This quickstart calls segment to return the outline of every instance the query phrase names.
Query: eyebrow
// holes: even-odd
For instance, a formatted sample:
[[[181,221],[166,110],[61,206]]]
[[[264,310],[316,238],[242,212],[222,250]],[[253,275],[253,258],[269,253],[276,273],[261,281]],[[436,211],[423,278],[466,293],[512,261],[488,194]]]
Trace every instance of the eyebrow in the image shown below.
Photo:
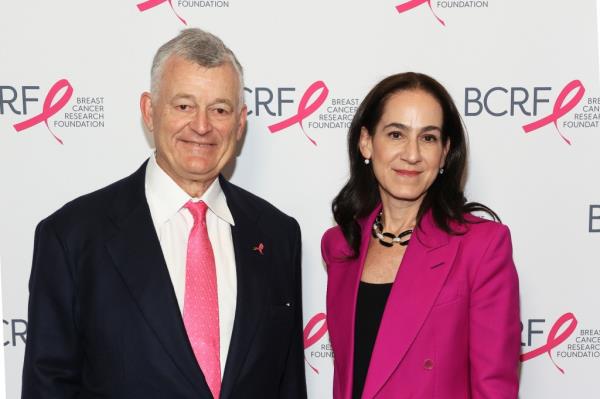
[[[235,108],[235,106],[233,102],[231,100],[223,98],[218,98],[211,102],[211,105],[222,103],[224,103],[232,107],[233,108]]]
[[[195,99],[194,96],[193,96],[189,94],[176,94],[173,98],[173,100],[182,99],[194,100]]]
[[[395,128],[403,130],[410,130],[410,127],[401,123],[397,122],[393,122],[388,124],[383,127],[384,130],[390,128]],[[433,125],[429,125],[420,129],[421,132],[425,132],[430,131],[437,130],[441,132],[441,127]]]

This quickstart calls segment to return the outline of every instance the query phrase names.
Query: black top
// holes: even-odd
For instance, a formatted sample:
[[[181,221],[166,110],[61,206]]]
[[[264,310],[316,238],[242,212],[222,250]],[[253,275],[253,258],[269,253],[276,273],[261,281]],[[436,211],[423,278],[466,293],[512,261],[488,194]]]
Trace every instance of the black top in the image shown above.
[[[356,308],[355,336],[354,349],[353,399],[360,399],[362,394],[371,357],[377,334],[387,300],[392,287],[392,283],[380,284],[374,284],[361,281],[359,287]]]

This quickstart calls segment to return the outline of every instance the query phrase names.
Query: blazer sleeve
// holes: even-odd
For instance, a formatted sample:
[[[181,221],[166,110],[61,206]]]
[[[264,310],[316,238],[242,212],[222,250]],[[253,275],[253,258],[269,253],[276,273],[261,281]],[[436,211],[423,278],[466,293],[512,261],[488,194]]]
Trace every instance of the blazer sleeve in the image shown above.
[[[505,225],[498,225],[499,229],[492,237],[481,259],[472,284],[470,311],[470,354],[472,399],[518,399],[519,380],[520,326],[518,277],[512,257],[512,248],[509,230]]]
[[[72,271],[67,258],[65,248],[49,221],[45,220],[40,223],[36,229],[32,267],[29,285],[28,330],[23,369],[22,399],[77,398],[80,392],[82,352],[75,321],[75,288]]]
[[[293,219],[292,252],[291,257],[293,266],[295,299],[294,324],[291,343],[288,354],[284,373],[280,387],[280,398],[293,399],[305,399],[307,395],[304,358],[303,323],[301,273],[301,234],[299,226],[297,222]]]

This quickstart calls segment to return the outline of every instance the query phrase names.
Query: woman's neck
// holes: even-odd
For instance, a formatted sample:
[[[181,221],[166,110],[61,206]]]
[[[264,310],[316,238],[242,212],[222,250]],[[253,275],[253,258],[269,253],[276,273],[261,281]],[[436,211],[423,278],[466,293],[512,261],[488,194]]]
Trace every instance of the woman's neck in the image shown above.
[[[402,201],[388,197],[382,196],[382,223],[384,231],[394,234],[398,234],[403,231],[414,228],[416,222],[419,209],[422,201]]]

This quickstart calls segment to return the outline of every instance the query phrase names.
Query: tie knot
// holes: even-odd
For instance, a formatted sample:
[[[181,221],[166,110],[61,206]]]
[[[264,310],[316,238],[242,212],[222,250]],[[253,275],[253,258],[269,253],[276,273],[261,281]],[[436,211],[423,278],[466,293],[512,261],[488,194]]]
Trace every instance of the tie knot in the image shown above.
[[[185,204],[185,208],[189,210],[193,217],[194,221],[194,226],[201,222],[205,221],[206,214],[208,207],[205,202],[202,201],[194,202],[190,200]]]

